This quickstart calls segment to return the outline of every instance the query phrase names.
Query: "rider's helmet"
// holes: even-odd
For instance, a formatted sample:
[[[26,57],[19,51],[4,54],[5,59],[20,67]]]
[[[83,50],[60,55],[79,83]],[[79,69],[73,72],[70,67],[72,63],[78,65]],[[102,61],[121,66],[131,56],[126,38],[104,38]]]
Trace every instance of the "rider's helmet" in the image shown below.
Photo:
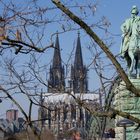
[[[138,15],[139,11],[137,7],[137,6],[134,5],[132,8],[131,13],[132,14]]]

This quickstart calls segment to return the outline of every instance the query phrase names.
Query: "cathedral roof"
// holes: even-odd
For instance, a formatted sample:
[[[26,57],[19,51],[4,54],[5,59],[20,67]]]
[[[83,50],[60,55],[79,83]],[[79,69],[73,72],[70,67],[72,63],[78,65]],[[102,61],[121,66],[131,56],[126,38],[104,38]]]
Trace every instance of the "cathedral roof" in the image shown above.
[[[48,102],[51,103],[65,102],[68,103],[73,100],[73,98],[70,94],[69,96],[68,93],[46,93],[45,95],[44,93],[45,102],[48,103]],[[75,96],[75,97],[81,100],[85,100],[89,101],[87,100],[93,101],[97,101],[98,103],[99,98],[99,94],[85,93],[86,94],[81,93],[83,94],[79,93],[77,93],[73,95]],[[73,94],[72,92],[71,94]]]

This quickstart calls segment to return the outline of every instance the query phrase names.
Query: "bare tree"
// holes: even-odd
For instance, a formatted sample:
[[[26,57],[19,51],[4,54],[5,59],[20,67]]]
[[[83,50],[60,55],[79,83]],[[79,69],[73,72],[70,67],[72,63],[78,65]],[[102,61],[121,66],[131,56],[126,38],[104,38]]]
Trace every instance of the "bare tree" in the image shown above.
[[[137,118],[127,113],[113,109],[111,105],[114,95],[108,95],[109,89],[111,84],[114,84],[114,78],[118,75],[126,83],[126,88],[130,91],[135,95],[139,97],[140,93],[138,89],[136,89],[129,79],[118,60],[118,55],[114,55],[110,50],[114,42],[106,40],[109,38],[99,38],[99,37],[94,30],[100,29],[107,34],[109,33],[107,29],[110,25],[110,23],[104,15],[99,21],[95,21],[95,23],[92,23],[87,19],[95,16],[98,7],[98,3],[87,1],[83,4],[79,2],[74,1],[70,2],[65,0],[63,4],[60,0],[52,0],[48,2],[41,1],[45,3],[43,4],[37,0],[31,0],[19,2],[8,0],[8,2],[1,0],[0,3],[2,10],[0,21],[0,46],[1,58],[0,58],[2,66],[1,69],[2,70],[0,82],[0,91],[5,94],[1,96],[2,100],[6,99],[10,99],[20,110],[24,116],[28,125],[31,127],[36,136],[36,130],[34,130],[32,116],[32,110],[33,106],[41,106],[47,109],[46,107],[41,105],[39,101],[40,94],[41,88],[45,93],[48,85],[46,81],[46,74],[48,75],[49,66],[52,60],[42,63],[43,57],[49,57],[47,51],[49,51],[49,48],[54,48],[53,43],[53,38],[56,33],[55,32],[54,27],[58,29],[58,34],[64,34],[67,32],[71,32],[75,31],[80,30],[84,31],[83,35],[87,37],[89,41],[87,49],[90,53],[92,57],[92,59],[88,66],[88,69],[95,73],[98,78],[99,84],[100,86],[93,92],[100,94],[100,105],[102,106],[97,106],[94,108],[90,105],[86,101],[76,97],[73,93],[67,91],[67,94],[71,95],[79,105],[83,107],[95,116],[103,118],[104,124],[106,123],[106,117],[110,117],[113,118],[117,115],[127,118],[131,119],[139,124],[140,120]],[[22,95],[27,99],[29,104],[27,113],[25,109],[15,97],[16,94]],[[69,55],[69,59],[63,62],[69,72],[70,62],[73,56],[73,49]],[[111,67],[111,74],[108,76],[107,72]],[[83,79],[85,75],[81,75],[81,79]],[[105,129],[105,125],[99,129]],[[65,78],[70,78],[67,74]],[[102,99],[106,100],[103,104]],[[16,55],[12,54],[13,50]],[[54,28],[51,31],[51,26]],[[26,57],[25,61],[22,59]],[[5,55],[8,53],[10,56]]]
[[[52,0],[53,3],[63,12],[72,20],[80,26],[97,44],[103,51],[115,67],[118,73],[122,79],[125,83],[126,84],[126,88],[136,95],[137,96],[139,96],[139,90],[134,87],[134,86],[128,78],[127,74],[125,72],[118,61],[117,60],[103,41],[103,40],[98,37],[97,35],[87,23],[79,17],[74,14],[74,12],[70,11],[65,5],[60,2],[62,1],[56,0]],[[123,117],[128,118],[138,123],[139,123],[139,119],[134,117],[127,113],[116,110],[115,111],[112,107],[113,112],[112,113],[110,112],[101,113],[101,114],[98,112],[91,111],[94,115],[94,113],[99,116],[104,116],[106,114],[108,116],[114,117],[112,116],[116,114],[117,114]],[[84,103],[81,103],[81,105],[86,106]],[[88,107],[87,107],[88,109],[90,108]]]

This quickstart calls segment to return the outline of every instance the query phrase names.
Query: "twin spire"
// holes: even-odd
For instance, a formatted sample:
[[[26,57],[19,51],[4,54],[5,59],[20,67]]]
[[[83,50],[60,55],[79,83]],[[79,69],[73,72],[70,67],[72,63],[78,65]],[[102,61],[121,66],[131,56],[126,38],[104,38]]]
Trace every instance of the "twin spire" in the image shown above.
[[[77,44],[76,49],[74,63],[75,64],[71,66],[71,70],[70,85],[69,85],[71,90],[72,90],[76,93],[84,92],[86,93],[88,89],[87,88],[87,70],[85,66],[83,66],[83,60],[81,46],[80,37],[80,33],[78,32]],[[57,32],[56,38],[53,60],[52,66],[50,68],[50,77],[48,81],[48,92],[65,92],[66,89],[65,84],[65,73],[64,66],[62,66],[62,62],[60,50],[59,39],[58,34]]]

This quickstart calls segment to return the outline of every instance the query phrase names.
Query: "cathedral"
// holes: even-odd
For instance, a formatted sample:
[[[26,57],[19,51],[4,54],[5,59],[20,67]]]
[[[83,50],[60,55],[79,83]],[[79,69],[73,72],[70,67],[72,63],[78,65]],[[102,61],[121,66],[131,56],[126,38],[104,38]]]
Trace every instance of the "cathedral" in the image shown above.
[[[94,100],[98,98],[98,95],[92,94],[88,92],[88,84],[87,71],[88,71],[86,67],[83,63],[82,49],[81,46],[80,35],[78,32],[74,62],[71,66],[70,79],[68,80],[69,86],[69,88],[66,87],[66,80],[64,64],[63,66],[62,63],[60,48],[59,39],[59,37],[57,33],[54,49],[54,52],[52,64],[50,67],[49,73],[48,86],[48,93],[42,93],[41,96],[40,101],[39,116],[39,120],[41,120],[41,126],[46,127],[49,129],[51,129],[54,133],[58,134],[65,131],[69,130],[75,127],[84,129],[84,130],[89,128],[89,121],[91,117],[91,114],[86,110],[77,104],[73,97],[70,95],[72,95],[81,100],[85,100],[90,101]]]
[[[83,60],[81,46],[80,38],[80,34],[78,33],[77,43],[75,55],[74,63],[71,67],[71,74],[69,82],[70,86],[70,89],[73,90],[74,93],[87,93],[88,89],[87,73],[87,69],[86,66],[83,65]],[[54,55],[53,58],[53,62],[51,66],[50,67],[50,76],[48,82],[48,92],[65,92],[66,88],[65,85],[65,70],[63,64],[62,66],[62,61],[60,52],[60,48],[58,34],[57,35],[55,45]]]

